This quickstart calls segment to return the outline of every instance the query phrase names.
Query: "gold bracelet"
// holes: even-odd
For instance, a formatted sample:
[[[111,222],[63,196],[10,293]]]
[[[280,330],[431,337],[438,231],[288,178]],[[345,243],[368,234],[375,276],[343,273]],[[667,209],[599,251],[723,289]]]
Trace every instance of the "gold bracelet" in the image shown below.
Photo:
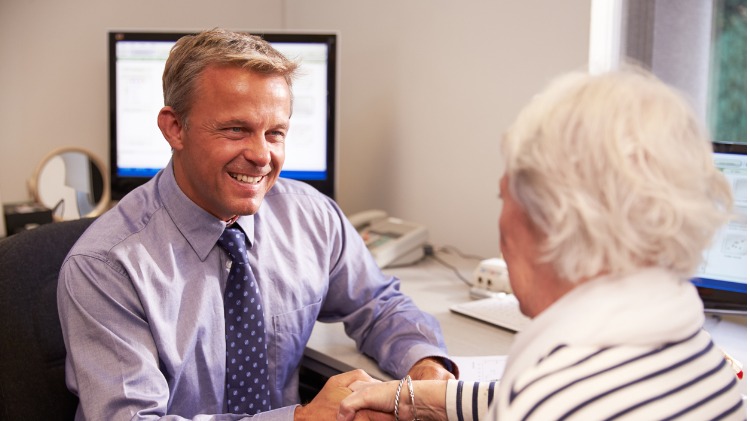
[[[414,391],[411,377],[407,374],[406,378],[410,396],[411,400],[412,410],[413,420],[411,421],[420,421],[417,416],[417,412],[414,394]]]

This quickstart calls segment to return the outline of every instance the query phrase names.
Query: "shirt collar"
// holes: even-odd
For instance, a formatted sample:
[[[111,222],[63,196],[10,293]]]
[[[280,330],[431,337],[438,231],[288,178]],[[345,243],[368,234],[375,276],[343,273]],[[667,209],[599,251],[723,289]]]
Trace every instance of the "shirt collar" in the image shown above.
[[[201,208],[186,196],[179,187],[174,176],[172,159],[169,164],[165,167],[157,183],[158,194],[167,212],[180,232],[203,262],[217,242],[219,237],[224,231],[226,223]],[[237,222],[245,233],[251,248],[253,243],[254,233],[254,216],[240,216]]]
[[[245,234],[248,242],[251,249],[253,245],[254,233],[254,224],[255,220],[254,215],[247,215],[245,216],[240,216],[238,220],[234,223],[241,227]]]

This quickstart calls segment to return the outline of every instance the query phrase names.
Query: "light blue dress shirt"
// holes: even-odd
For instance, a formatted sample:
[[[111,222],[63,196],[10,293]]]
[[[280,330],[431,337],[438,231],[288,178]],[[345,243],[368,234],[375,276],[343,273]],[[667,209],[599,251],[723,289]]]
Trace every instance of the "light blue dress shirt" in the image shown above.
[[[76,419],[108,420],[179,419],[224,420],[243,419],[243,414],[224,414],[225,351],[223,293],[230,260],[216,242],[226,225],[190,201],[176,184],[171,164],[146,184],[122,199],[117,206],[98,218],[75,245],[63,264],[58,289],[58,305],[67,352],[66,377],[68,387],[81,398]],[[377,360],[381,368],[395,377],[404,376],[415,362],[428,356],[447,357],[438,321],[417,309],[411,300],[399,291],[399,280],[381,273],[361,239],[334,202],[305,184],[281,178],[266,196],[257,215],[241,217],[238,222],[250,240],[249,259],[263,297],[270,369],[272,410],[252,418],[291,420],[298,400],[298,374],[304,350],[316,320],[342,323],[361,351]]]

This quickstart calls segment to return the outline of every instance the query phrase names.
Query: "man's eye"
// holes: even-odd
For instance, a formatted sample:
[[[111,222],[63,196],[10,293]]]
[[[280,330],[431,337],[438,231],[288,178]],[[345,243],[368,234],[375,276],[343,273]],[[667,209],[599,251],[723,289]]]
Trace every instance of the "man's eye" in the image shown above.
[[[285,139],[286,133],[283,131],[271,131],[269,132],[268,133],[269,137],[275,140],[276,141],[282,141]]]
[[[222,131],[225,135],[234,139],[240,138],[244,136],[245,132],[244,128],[238,126],[236,127],[227,127],[223,129],[222,130]]]

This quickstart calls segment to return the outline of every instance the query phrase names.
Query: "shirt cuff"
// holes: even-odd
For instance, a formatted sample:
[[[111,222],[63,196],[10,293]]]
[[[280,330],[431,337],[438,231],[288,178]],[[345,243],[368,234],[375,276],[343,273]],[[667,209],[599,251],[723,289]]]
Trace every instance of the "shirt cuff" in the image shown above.
[[[296,408],[300,405],[292,405],[260,413],[248,418],[243,418],[243,420],[264,421],[294,421],[294,415]]]
[[[459,421],[460,419],[458,416],[457,405],[457,401],[461,401],[461,397],[458,393],[463,383],[463,382],[456,380],[449,380],[447,383],[445,401],[446,415],[448,421]]]
[[[458,366],[451,360],[446,357],[436,357],[442,364],[446,369],[454,375],[456,379],[458,379],[460,374]]]

